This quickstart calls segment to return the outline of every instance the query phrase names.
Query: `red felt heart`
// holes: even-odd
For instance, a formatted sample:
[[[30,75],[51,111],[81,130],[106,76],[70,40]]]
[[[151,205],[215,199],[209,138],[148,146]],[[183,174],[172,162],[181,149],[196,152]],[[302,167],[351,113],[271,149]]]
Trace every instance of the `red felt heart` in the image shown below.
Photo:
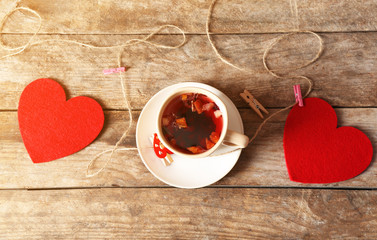
[[[343,127],[337,128],[337,117],[333,108],[324,100],[317,98],[308,98],[304,100],[304,107],[294,106],[289,114],[285,125],[284,134],[284,149],[287,168],[291,180],[304,183],[328,183],[342,181],[355,177],[364,171],[368,166],[372,160],[373,150],[372,144],[366,135],[358,129],[351,127]]]
[[[74,153],[82,149],[92,142],[97,137],[101,130],[104,122],[104,115],[101,106],[94,100],[90,98],[82,96],[76,97],[66,101],[66,96],[63,88],[56,82],[50,79],[38,79],[29,84],[23,91],[19,102],[18,113],[19,126],[23,141],[28,152],[33,162],[38,163],[51,161]]]

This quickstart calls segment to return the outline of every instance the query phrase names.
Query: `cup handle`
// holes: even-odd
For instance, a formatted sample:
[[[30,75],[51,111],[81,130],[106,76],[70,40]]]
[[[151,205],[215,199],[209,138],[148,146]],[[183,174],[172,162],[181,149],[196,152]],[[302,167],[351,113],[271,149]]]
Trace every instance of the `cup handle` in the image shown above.
[[[224,139],[223,144],[228,146],[235,147],[244,148],[248,146],[249,140],[248,136],[245,135],[228,129],[226,133],[226,135]]]

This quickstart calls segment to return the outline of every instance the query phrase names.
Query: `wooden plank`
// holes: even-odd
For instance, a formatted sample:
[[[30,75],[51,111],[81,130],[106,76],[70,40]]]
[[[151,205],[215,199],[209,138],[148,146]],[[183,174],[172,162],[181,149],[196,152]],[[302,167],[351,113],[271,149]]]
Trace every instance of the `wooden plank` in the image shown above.
[[[245,87],[263,104],[268,107],[282,107],[291,104],[294,100],[292,87],[293,83],[302,83],[304,90],[306,83],[298,80],[280,80],[273,77],[265,71],[261,61],[264,49],[274,39],[280,35],[256,34],[251,35],[213,36],[216,44],[221,52],[235,63],[250,70],[250,72],[242,72],[226,65],[216,58],[205,36],[190,36],[186,45],[178,50],[165,50],[143,45],[128,47],[123,55],[122,62],[130,68],[124,76],[127,82],[128,94],[134,109],[141,109],[152,96],[160,89],[179,82],[193,81],[207,83],[223,91],[240,107],[248,107],[238,95]],[[0,60],[0,100],[0,109],[9,110],[17,109],[18,99],[24,87],[34,79],[45,77],[54,78],[64,86],[70,97],[81,95],[91,96],[98,100],[105,109],[124,109],[118,74],[103,76],[102,69],[116,66],[117,58],[117,50],[92,50],[79,46],[51,43],[44,46],[35,46],[22,55]],[[374,54],[377,50],[377,33],[339,33],[335,34],[321,34],[325,42],[325,54],[314,64],[295,73],[305,74],[314,80],[314,90],[311,96],[327,98],[333,106],[359,107],[376,106],[377,98],[376,93],[377,87],[375,83],[377,63]],[[286,68],[299,65],[313,57],[318,48],[315,38],[306,36],[296,36],[281,42],[281,46],[272,51],[269,60],[272,68]],[[106,36],[102,35],[82,36],[53,36],[49,35],[42,38],[66,38],[105,45],[118,44],[130,39],[130,36]],[[179,40],[177,36],[160,36],[156,41],[166,40],[167,43],[175,43]],[[7,40],[25,41],[25,35],[13,35]],[[20,40],[15,40],[15,36]]]
[[[98,139],[92,144],[83,150],[77,153],[59,160],[41,164],[33,164],[30,159],[23,145],[18,129],[16,112],[0,112],[0,188],[48,188],[122,186],[122,187],[159,186],[166,185],[153,177],[146,168],[135,150],[125,152],[121,151],[115,154],[113,159],[104,172],[93,178],[85,178],[85,171],[89,160],[102,151],[111,149],[128,125],[128,112],[109,111],[105,116],[106,121],[104,129]],[[310,184],[301,184],[290,181],[286,169],[282,144],[284,125],[287,113],[282,113],[268,123],[254,142],[244,150],[237,164],[229,174],[214,185],[229,186],[281,186],[330,187],[339,188],[350,187],[377,188],[377,178],[376,158],[375,154],[371,165],[364,173],[353,179],[338,183],[318,185]],[[376,121],[377,109],[336,109],[340,126],[354,126],[364,131],[371,140],[374,148],[377,144],[377,126]],[[242,109],[241,113],[247,134],[252,135],[261,121],[257,115],[250,109]],[[139,111],[134,111],[135,121],[134,127],[123,146],[135,148],[135,128]],[[105,155],[96,165],[96,170],[102,165],[109,155]],[[275,112],[275,108],[270,111]]]
[[[209,6],[212,0],[200,1],[174,1],[174,4],[167,0],[157,2],[152,0],[142,1],[135,0],[125,1],[104,0],[100,1],[80,0],[69,2],[62,0],[57,0],[46,3],[42,0],[21,0],[18,5],[28,7],[39,12],[44,21],[41,31],[45,33],[67,33],[104,34],[125,33],[129,34],[150,33],[160,25],[169,24],[175,24],[190,33],[204,33],[207,14]],[[361,1],[353,0],[343,2],[327,0],[305,1],[289,0],[283,1],[279,0],[249,1],[232,0],[230,1],[218,0],[213,12],[211,28],[212,32],[229,33],[250,33],[285,32],[299,29],[326,32],[353,31],[376,31],[377,19],[375,12],[377,2],[372,0]],[[16,14],[5,30],[9,32],[33,32],[32,24],[38,20],[28,14]],[[3,0],[0,5],[0,19],[16,5],[13,0]]]
[[[118,189],[89,189],[34,191],[1,191],[0,198],[0,239],[156,239],[297,239],[375,239],[377,223],[376,191],[359,191],[296,189],[225,189],[221,188],[192,190],[164,189]]]

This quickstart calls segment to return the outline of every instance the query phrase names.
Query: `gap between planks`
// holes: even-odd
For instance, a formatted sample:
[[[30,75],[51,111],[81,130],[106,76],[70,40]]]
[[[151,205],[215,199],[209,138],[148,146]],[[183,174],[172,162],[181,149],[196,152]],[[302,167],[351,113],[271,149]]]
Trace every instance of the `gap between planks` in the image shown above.
[[[67,33],[55,32],[51,33],[45,32],[40,32],[35,35],[62,35],[67,36],[71,35],[76,36],[84,36],[88,35],[99,36],[103,35],[116,36],[136,36],[141,35],[145,36],[151,34],[146,32],[134,33]],[[245,35],[260,35],[267,34],[265,35],[280,34],[286,34],[294,32],[311,31],[311,30],[300,29],[300,30],[285,31],[265,32],[210,32],[209,35]],[[328,34],[351,33],[376,33],[377,30],[354,30],[350,31],[314,31],[315,33],[322,34]],[[35,33],[29,32],[2,32],[1,35],[32,35]],[[180,36],[183,34],[177,33],[156,33],[155,36],[173,35]],[[185,32],[186,35],[208,35],[204,32]]]
[[[356,107],[342,106],[338,106],[332,105],[332,108],[337,109],[375,109],[377,108],[377,104],[376,106],[360,106]],[[124,109],[116,109],[108,108],[110,109],[104,108],[103,107],[103,111],[108,112],[128,112],[128,110]],[[19,111],[16,109],[0,109],[0,113],[15,112]],[[284,106],[280,107],[274,107],[272,108],[266,107],[266,109],[271,110],[279,110],[285,108]],[[238,110],[244,110],[248,109],[253,110],[249,108],[251,107],[237,107]],[[136,109],[132,109],[132,111],[141,111],[144,109],[142,108],[134,108]]]
[[[259,189],[282,189],[305,190],[327,190],[342,191],[346,190],[359,191],[376,191],[377,188],[363,187],[330,187],[326,186],[322,187],[318,186],[263,186],[241,185],[230,185],[226,186],[218,185],[210,186],[199,188],[200,189]],[[187,189],[176,188],[171,186],[166,185],[164,186],[109,186],[101,187],[97,186],[89,187],[68,187],[46,188],[0,188],[0,191],[40,191],[73,190],[98,189],[172,189],[187,190],[191,190]],[[191,189],[194,191],[198,189]]]

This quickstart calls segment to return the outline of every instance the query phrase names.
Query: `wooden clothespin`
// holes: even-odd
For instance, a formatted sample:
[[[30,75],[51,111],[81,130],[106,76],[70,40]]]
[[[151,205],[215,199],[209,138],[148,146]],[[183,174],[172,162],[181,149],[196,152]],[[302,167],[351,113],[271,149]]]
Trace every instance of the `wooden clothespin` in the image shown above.
[[[303,101],[302,95],[301,92],[300,85],[294,85],[293,88],[294,88],[294,92],[296,101],[296,104],[298,101],[298,105],[301,107],[303,107],[304,106]]]
[[[260,110],[267,114],[269,113],[247,90],[243,90],[245,91],[242,93],[240,93],[240,95],[250,106],[262,119],[264,118]]]

